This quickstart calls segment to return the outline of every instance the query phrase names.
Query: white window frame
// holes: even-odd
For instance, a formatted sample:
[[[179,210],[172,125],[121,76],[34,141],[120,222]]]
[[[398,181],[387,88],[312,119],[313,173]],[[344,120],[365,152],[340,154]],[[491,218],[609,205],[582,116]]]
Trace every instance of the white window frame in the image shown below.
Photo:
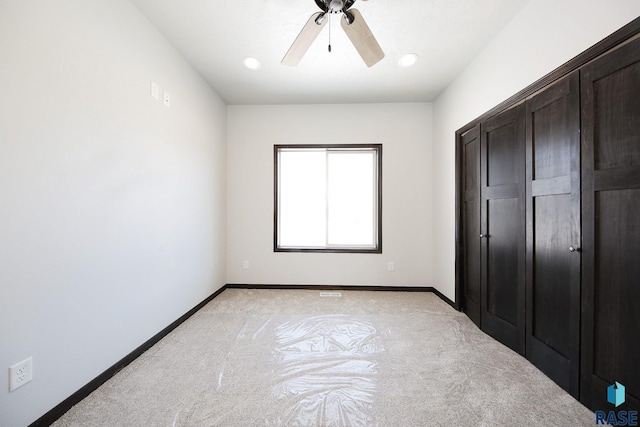
[[[274,145],[274,252],[319,252],[342,253],[382,253],[382,144],[306,144],[302,145],[295,144],[291,145]],[[325,243],[324,245],[314,246],[286,246],[279,243],[280,218],[280,199],[279,195],[280,189],[280,153],[287,151],[316,151],[353,153],[359,151],[368,151],[374,153],[374,170],[375,174],[374,183],[374,214],[372,235],[373,239],[373,245],[362,245],[344,244],[340,245]],[[325,224],[328,228],[328,218],[325,218]]]

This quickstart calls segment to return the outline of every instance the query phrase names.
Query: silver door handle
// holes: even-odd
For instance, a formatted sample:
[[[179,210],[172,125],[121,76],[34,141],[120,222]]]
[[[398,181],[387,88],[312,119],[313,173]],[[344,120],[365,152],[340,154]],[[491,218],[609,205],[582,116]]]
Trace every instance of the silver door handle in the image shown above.
[[[485,238],[488,236],[484,234],[480,234],[479,237],[481,238]]]
[[[581,248],[577,247],[570,246],[569,249],[570,252],[581,252]]]

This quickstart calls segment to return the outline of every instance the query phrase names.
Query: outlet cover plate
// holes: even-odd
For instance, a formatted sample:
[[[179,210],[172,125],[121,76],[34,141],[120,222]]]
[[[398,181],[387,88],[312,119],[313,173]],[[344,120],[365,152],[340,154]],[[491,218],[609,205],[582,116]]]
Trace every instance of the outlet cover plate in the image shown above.
[[[33,372],[32,357],[30,357],[10,367],[9,368],[9,391],[11,392],[31,381],[33,377]]]

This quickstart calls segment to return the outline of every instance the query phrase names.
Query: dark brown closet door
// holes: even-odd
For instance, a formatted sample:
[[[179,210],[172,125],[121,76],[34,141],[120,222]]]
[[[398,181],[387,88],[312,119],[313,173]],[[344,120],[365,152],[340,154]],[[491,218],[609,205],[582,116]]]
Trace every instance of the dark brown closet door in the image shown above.
[[[583,238],[583,270],[581,372],[581,400],[593,410],[640,410],[640,270],[640,39],[636,39],[584,66],[581,77],[582,113]],[[606,402],[606,388],[616,381],[626,387],[626,403],[616,408]]]
[[[479,124],[460,136],[460,146],[462,169],[461,183],[462,191],[462,234],[463,238],[462,257],[462,306],[465,313],[476,325],[480,326],[481,288],[480,220],[480,143]]]
[[[481,124],[481,248],[482,267],[481,276],[481,324],[484,331],[509,347],[524,355],[525,344],[524,334],[525,316],[524,306],[525,262],[525,149],[524,104],[502,112]]]
[[[526,104],[527,115],[526,124],[527,144],[526,148],[527,212],[526,356],[535,365],[562,387],[577,398],[579,392],[580,252],[580,128],[579,80],[577,71],[545,89],[528,100]]]

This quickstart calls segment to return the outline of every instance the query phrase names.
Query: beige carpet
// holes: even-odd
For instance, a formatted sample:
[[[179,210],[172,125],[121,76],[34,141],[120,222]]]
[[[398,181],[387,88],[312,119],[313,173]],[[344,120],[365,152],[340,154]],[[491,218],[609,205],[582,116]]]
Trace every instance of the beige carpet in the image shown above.
[[[333,292],[290,290],[230,290],[224,292],[156,345],[64,415],[53,426],[450,426],[594,426],[594,414],[566,393],[522,357],[481,332],[466,316],[456,311],[431,293],[343,291],[339,297]]]

